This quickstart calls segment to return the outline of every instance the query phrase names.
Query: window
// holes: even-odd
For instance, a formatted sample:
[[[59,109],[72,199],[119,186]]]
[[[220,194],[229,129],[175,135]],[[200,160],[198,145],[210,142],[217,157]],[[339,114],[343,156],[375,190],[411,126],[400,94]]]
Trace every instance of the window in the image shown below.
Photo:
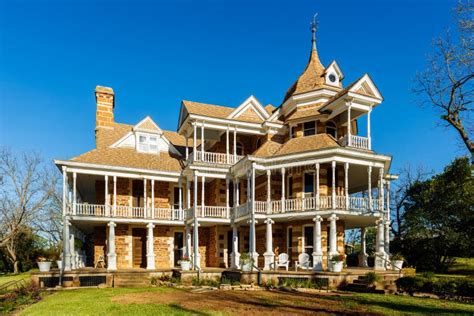
[[[329,121],[327,122],[326,123],[326,134],[328,134],[332,136],[336,139],[337,139],[337,131],[335,123],[331,122],[333,121]]]
[[[295,138],[296,136],[296,126],[292,126],[294,127],[291,127],[290,133],[290,135],[291,133],[290,138]]]
[[[157,136],[140,134],[139,136],[138,134],[138,151],[142,152],[146,152],[157,153],[158,151],[158,138]]]
[[[314,174],[312,173],[306,172],[304,175],[304,189],[305,197],[312,196],[312,195],[314,192]]]
[[[316,133],[316,122],[314,121],[310,122],[305,122],[303,126],[303,132],[304,136],[308,136],[315,135]]]
[[[175,209],[179,209],[179,187],[174,187],[173,192],[173,208]]]
[[[293,178],[294,177],[290,176],[288,178],[288,197],[289,199],[293,198]]]
[[[132,185],[132,206],[135,207],[143,207],[144,205],[144,185],[143,181],[139,180],[133,180]]]

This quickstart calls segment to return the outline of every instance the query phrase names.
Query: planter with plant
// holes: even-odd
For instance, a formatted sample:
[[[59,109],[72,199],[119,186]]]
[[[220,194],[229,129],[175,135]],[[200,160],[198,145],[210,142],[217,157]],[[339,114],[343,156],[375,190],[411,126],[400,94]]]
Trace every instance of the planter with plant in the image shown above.
[[[246,272],[250,272],[252,269],[252,260],[249,253],[242,253],[240,257],[242,271]]]
[[[179,265],[180,263],[181,270],[185,271],[189,271],[191,267],[191,262],[189,257],[185,256],[183,256],[178,262]]]
[[[49,272],[51,267],[51,260],[48,259],[43,257],[39,257],[37,262],[40,272]]]
[[[340,254],[336,254],[331,257],[330,260],[329,270],[332,272],[341,272],[343,268],[344,256],[345,255]]]
[[[393,269],[396,270],[401,270],[403,266],[404,258],[400,253],[396,253],[398,254],[394,254],[391,258],[391,264]]]

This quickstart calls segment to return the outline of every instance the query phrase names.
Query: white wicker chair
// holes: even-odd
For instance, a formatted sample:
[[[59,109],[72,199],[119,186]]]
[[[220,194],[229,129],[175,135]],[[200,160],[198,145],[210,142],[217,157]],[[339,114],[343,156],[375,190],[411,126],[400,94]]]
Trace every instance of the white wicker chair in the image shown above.
[[[275,264],[276,269],[277,269],[281,267],[287,268],[286,269],[287,272],[289,268],[289,258],[288,254],[284,253],[282,253],[278,255],[278,260]]]
[[[302,269],[309,270],[310,268],[310,259],[308,254],[307,253],[303,253],[298,256],[298,260],[296,261],[295,262],[295,271],[299,270],[298,269],[298,267]]]

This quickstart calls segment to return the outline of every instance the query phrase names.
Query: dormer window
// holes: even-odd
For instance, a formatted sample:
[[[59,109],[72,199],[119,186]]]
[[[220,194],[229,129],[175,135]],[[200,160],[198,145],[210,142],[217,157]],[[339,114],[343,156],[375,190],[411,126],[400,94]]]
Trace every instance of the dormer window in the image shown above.
[[[158,137],[153,135],[138,134],[138,151],[140,152],[153,153],[157,153],[158,151]]]
[[[314,121],[310,122],[305,122],[303,125],[303,134],[304,136],[308,136],[315,135],[316,133],[316,122]]]
[[[336,140],[337,138],[337,129],[335,123],[331,121],[327,121],[329,122],[326,122],[326,130],[325,128],[326,134],[333,136]]]

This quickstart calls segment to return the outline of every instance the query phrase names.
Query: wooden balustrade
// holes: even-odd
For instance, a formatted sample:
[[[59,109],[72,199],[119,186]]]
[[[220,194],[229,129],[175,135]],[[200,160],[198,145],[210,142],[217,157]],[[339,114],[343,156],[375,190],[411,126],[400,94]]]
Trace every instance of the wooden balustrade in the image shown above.
[[[351,135],[350,138],[350,143],[348,135],[345,135],[345,136],[339,139],[338,142],[341,146],[347,146],[356,148],[361,149],[370,150],[369,141],[368,137],[364,137],[356,135]]]
[[[188,157],[187,164],[194,162],[201,162],[213,164],[221,164],[234,165],[243,158],[243,156],[230,154],[210,152],[206,152],[196,151],[195,153],[191,153]]]

